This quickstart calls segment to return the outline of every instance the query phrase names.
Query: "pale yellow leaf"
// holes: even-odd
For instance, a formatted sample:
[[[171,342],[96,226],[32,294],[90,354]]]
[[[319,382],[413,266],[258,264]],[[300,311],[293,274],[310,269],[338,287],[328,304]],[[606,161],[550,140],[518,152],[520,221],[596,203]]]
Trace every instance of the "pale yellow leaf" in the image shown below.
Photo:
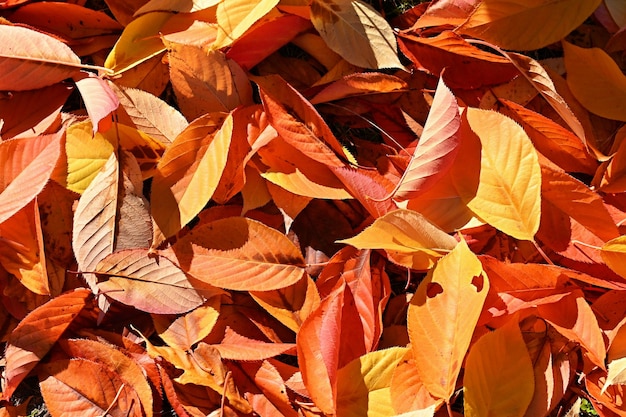
[[[587,19],[600,4],[601,0],[554,0],[550,1],[542,0],[485,0],[480,2],[466,21],[457,29],[459,33],[485,40],[505,49],[522,50],[535,50],[549,45],[562,39]]]
[[[360,0],[313,0],[311,4],[311,21],[329,47],[347,61],[356,66],[373,69],[388,68],[403,68],[398,56],[395,35],[388,22],[370,5]]]
[[[467,190],[460,190],[461,195],[467,202],[467,206],[480,218],[510,236],[524,240],[532,240],[539,227],[541,202],[541,172],[537,154],[531,140],[520,126],[508,117],[496,112],[472,108],[468,108],[465,112],[467,123],[480,140],[481,148],[480,175],[477,190],[467,195]]]

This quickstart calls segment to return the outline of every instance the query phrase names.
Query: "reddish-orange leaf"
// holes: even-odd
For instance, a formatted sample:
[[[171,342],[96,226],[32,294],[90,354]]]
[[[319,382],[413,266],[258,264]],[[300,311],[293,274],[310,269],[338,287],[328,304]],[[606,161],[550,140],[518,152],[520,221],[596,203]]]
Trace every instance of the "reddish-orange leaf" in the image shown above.
[[[394,200],[402,201],[414,198],[435,185],[450,168],[455,159],[459,149],[459,138],[458,133],[461,123],[458,104],[453,94],[445,84],[443,78],[440,78],[429,114],[417,147],[393,195]]]
[[[0,123],[0,136],[5,140],[15,137],[29,137],[44,133],[52,124],[57,119],[62,107],[72,90],[70,85],[63,83],[59,83],[42,89],[19,92],[13,92],[8,96],[0,95],[0,113],[4,124]],[[38,106],[33,106],[32,102],[38,102]]]
[[[141,402],[133,386],[122,378],[118,373],[101,364],[84,359],[72,359],[68,360],[58,360],[44,366],[45,373],[41,377],[40,386],[45,403],[51,415],[55,417],[76,417],[104,415],[108,414],[132,417],[139,417],[143,415]]]
[[[162,254],[178,264],[181,269],[193,277],[217,287],[234,290],[247,291],[260,291],[273,290],[289,286],[300,280],[305,273],[304,259],[298,248],[283,234],[257,221],[240,217],[233,217],[211,222],[198,227],[175,243],[172,248],[161,252]]]
[[[346,190],[363,205],[374,218],[378,218],[398,208],[393,200],[387,198],[393,190],[395,184],[375,170],[364,169],[345,165],[347,166],[336,167],[331,170],[342,182]]]
[[[395,91],[399,92],[408,88],[408,84],[396,76],[373,72],[371,73],[353,73],[329,84],[313,96],[310,100],[311,104],[318,104],[342,99],[347,97],[374,94],[390,93]]]
[[[61,149],[61,140],[65,131],[61,131],[55,134],[45,135],[24,139],[16,139],[0,142],[0,223],[3,222],[31,201],[35,196],[41,192],[48,181],[60,155]],[[0,28],[5,27],[0,24]]]
[[[560,302],[542,305],[538,306],[538,314],[552,325],[557,331],[570,340],[576,341],[584,348],[585,356],[592,364],[604,369],[605,365],[606,348],[603,336],[594,313],[580,290],[576,290],[562,298]]]
[[[398,41],[402,52],[409,57],[416,66],[440,76],[445,67],[445,81],[451,87],[474,88],[486,85],[500,84],[508,81],[518,74],[514,66],[506,59],[497,55],[484,51],[470,44],[459,35],[450,31],[445,31],[434,37],[419,37],[403,33],[399,34]]]
[[[309,157],[330,166],[340,166],[344,165],[339,156],[345,159],[345,153],[341,145],[323,119],[313,106],[292,87],[279,76],[274,75],[261,78],[254,78],[255,82],[261,87],[260,92],[270,123],[287,142]]]
[[[225,334],[225,336],[221,343],[212,345],[219,353],[222,358],[226,359],[242,361],[258,361],[263,360],[283,354],[295,353],[295,344],[291,343],[273,343],[252,339],[239,334],[232,330],[227,328]]]
[[[9,335],[7,347],[5,354],[6,364],[4,375],[6,386],[4,393],[5,399],[9,399],[19,384],[49,351],[76,317],[86,305],[88,299],[91,295],[91,291],[84,289],[78,289],[59,296],[44,304],[27,315]]]
[[[151,417],[153,414],[153,396],[151,388],[147,381],[142,369],[139,364],[117,348],[95,340],[79,339],[70,339],[59,342],[64,351],[72,358],[79,358],[98,363],[103,366],[108,370],[116,374],[135,391],[141,402],[141,406],[146,417]]]
[[[264,397],[275,407],[276,412],[280,412],[286,417],[297,417],[298,413],[293,409],[283,377],[277,368],[269,360],[265,360],[259,363],[257,362],[241,362],[239,365],[254,382],[258,390],[262,392]],[[250,400],[251,404],[257,413],[263,414],[259,409],[260,405],[255,398]]]

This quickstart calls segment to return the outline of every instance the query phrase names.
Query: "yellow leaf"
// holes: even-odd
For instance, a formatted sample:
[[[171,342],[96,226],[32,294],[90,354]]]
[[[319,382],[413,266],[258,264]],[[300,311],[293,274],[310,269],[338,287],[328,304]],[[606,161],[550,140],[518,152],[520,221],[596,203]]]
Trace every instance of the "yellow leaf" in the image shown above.
[[[456,30],[461,34],[479,38],[492,43],[505,49],[524,50],[530,50],[539,49],[560,40],[581,24],[591,15],[601,2],[601,0],[554,0],[550,1],[542,0],[486,0],[479,3],[467,20]]]
[[[104,66],[112,70],[117,74],[121,73],[134,67],[164,51],[165,47],[159,36],[161,29],[165,24],[174,14],[165,12],[152,12],[140,16],[128,24],[115,45],[107,57]]]
[[[626,121],[626,77],[613,59],[605,52],[598,48],[581,48],[564,41],[563,43],[565,64],[567,72],[567,83],[571,91],[578,101],[589,111],[603,117],[615,120]]]
[[[337,415],[344,417],[380,417],[394,415],[389,388],[394,370],[406,352],[407,348],[396,347],[369,353],[352,361],[337,372]]]
[[[441,257],[456,246],[457,242],[453,237],[447,234],[431,223],[419,213],[410,210],[400,209],[391,212],[375,220],[373,224],[354,237],[338,241],[338,243],[349,244],[359,249],[384,249],[400,260],[403,265],[416,269],[428,269]]]
[[[270,12],[279,2],[278,0],[262,0],[258,1],[240,0],[223,0],[218,4],[216,14],[218,30],[217,37],[211,49],[220,49],[231,44],[240,37],[254,24]]]
[[[212,113],[197,119],[186,128],[166,151],[157,167],[152,184],[152,216],[165,237],[172,236],[193,219],[208,202],[216,189],[225,166],[232,133],[232,115],[227,117],[222,126],[218,128],[221,118]]]
[[[516,320],[509,320],[505,325],[491,333],[482,336],[472,347],[466,359],[464,382],[465,416],[470,417],[523,417],[532,399],[534,392],[534,375],[533,366],[520,329]]]
[[[468,207],[481,219],[514,238],[525,240],[532,240],[539,227],[541,200],[541,172],[536,151],[530,139],[521,127],[511,119],[499,113],[480,109],[468,108],[463,119],[480,140],[481,146],[480,175],[477,189],[473,192],[469,190],[460,190],[461,195],[467,203]]]
[[[433,396],[447,401],[453,394],[458,376],[489,288],[489,283],[479,260],[469,249],[463,239],[449,254],[440,259],[419,286],[409,306],[408,313],[408,331],[413,350],[413,357],[424,385]]]
[[[65,147],[67,158],[67,175],[64,181],[67,189],[82,194],[100,171],[107,161],[113,152],[113,146],[102,134],[98,133],[94,136],[92,130],[92,125],[89,120],[70,125],[67,130]]]
[[[350,63],[360,67],[375,69],[386,68],[403,68],[397,54],[397,45],[394,32],[385,19],[371,6],[360,0],[313,0],[311,4],[311,21],[322,37],[330,48]]]
[[[611,240],[604,245],[601,250],[601,255],[606,265],[619,275],[626,278],[626,234]]]

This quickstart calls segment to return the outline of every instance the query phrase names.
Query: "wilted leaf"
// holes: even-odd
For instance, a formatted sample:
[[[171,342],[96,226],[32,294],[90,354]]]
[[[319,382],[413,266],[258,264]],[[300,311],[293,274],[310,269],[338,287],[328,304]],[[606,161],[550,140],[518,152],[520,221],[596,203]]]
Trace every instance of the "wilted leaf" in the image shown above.
[[[76,317],[86,305],[91,293],[88,289],[78,289],[59,296],[55,298],[28,314],[10,334],[5,354],[6,365],[4,373],[4,379],[7,384],[3,394],[5,399],[9,399],[12,394],[19,384],[48,352]]]
[[[522,417],[530,403],[534,392],[534,382],[533,365],[516,319],[511,319],[502,327],[481,337],[471,348],[466,361],[464,379],[465,415],[469,417],[498,416]]]
[[[0,80],[0,90],[15,90],[20,91],[37,89],[57,83],[78,73],[81,67],[81,60],[70,48],[51,36],[28,28],[8,25],[0,25],[0,72],[2,76]]]
[[[311,20],[314,26],[331,49],[336,52],[353,65],[371,69],[390,68],[403,68],[398,57],[395,37],[392,29],[384,18],[368,4],[360,0],[313,0],[311,4]]]
[[[214,221],[198,227],[177,241],[170,249],[163,251],[163,255],[175,262],[190,275],[199,280],[220,288],[244,291],[268,291],[286,287],[300,280],[305,275],[304,260],[300,252],[285,235],[257,221],[240,217],[233,217]]]
[[[480,262],[470,250],[463,239],[451,252],[439,260],[435,266],[421,283],[412,299],[408,311],[408,331],[413,349],[413,357],[423,383],[433,397],[448,401],[455,389],[458,376],[489,288],[489,282]]]
[[[459,33],[483,39],[505,49],[524,50],[530,50],[539,49],[560,40],[586,20],[600,4],[600,0],[592,0],[581,3],[576,0],[568,0],[529,2],[522,0],[488,0],[480,3],[464,23],[457,29]]]

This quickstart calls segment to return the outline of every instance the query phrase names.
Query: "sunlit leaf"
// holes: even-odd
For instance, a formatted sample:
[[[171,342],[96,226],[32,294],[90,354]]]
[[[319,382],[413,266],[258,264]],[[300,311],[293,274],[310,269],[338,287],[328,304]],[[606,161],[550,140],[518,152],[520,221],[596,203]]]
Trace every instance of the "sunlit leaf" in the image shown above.
[[[360,67],[376,69],[383,68],[403,68],[398,57],[395,37],[392,29],[384,18],[370,5],[360,0],[314,0],[311,4],[311,21],[330,48],[352,64]]]
[[[255,23],[260,20],[266,15],[278,4],[278,0],[265,0],[254,2],[243,0],[224,0],[219,3],[216,12],[217,23],[219,28],[216,41],[212,46],[213,49],[220,49],[229,45],[239,38]]]

